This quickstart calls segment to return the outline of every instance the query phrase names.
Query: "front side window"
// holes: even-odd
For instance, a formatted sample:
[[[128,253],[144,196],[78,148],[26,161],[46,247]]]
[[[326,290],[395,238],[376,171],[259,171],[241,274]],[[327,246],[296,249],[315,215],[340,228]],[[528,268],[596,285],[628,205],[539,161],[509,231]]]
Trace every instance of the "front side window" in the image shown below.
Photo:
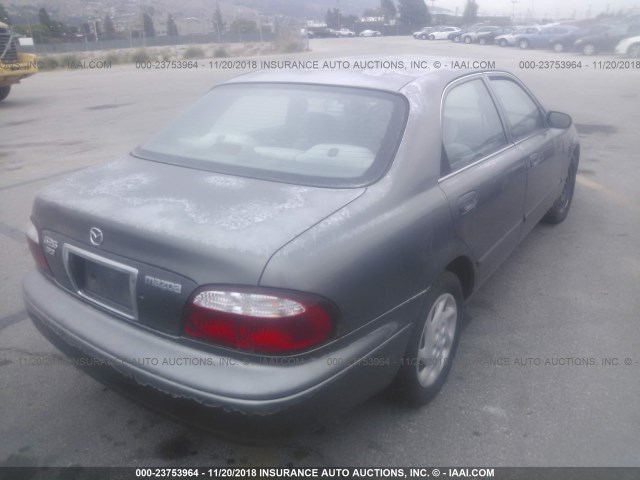
[[[380,178],[391,162],[401,138],[408,112],[406,101],[397,94],[365,89],[297,84],[256,84],[224,85],[213,89],[177,119],[134,153],[138,157],[221,173],[314,186],[351,187],[366,185]]]
[[[443,107],[442,131],[444,159],[443,164],[443,175],[460,169],[504,147],[507,143],[505,132],[495,105],[484,83],[480,78],[456,86],[447,93]]]
[[[536,104],[525,90],[515,82],[508,79],[491,79],[491,85],[502,106],[513,136],[516,140],[527,136],[544,127],[544,123],[542,113]]]

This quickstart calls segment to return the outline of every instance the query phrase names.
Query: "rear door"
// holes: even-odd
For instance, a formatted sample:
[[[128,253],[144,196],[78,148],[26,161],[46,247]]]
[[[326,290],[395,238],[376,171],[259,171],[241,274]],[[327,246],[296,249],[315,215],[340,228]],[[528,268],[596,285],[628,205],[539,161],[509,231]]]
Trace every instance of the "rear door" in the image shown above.
[[[561,140],[557,131],[547,128],[544,112],[532,95],[514,77],[503,75],[490,75],[491,88],[504,114],[510,139],[515,145],[527,167],[527,181],[524,205],[524,216],[527,223],[523,234],[535,225],[544,215],[557,195],[558,185],[562,178],[559,158],[556,152],[561,152],[561,145],[557,145]]]
[[[453,83],[445,90],[442,106],[442,174],[440,185],[447,197],[456,233],[474,254],[478,269],[478,283],[482,282],[508,255],[518,243],[522,226],[524,198],[526,187],[526,164],[520,150],[509,142],[505,126],[488,88],[487,80],[481,75],[473,75]]]

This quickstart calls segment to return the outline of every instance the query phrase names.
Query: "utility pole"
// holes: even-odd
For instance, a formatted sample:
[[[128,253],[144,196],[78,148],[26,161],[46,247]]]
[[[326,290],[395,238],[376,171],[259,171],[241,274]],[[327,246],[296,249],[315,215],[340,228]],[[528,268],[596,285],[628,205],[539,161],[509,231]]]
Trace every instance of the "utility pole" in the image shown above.
[[[512,17],[513,21],[515,21],[515,17],[516,5],[518,2],[518,0],[511,0],[511,2],[513,5],[513,10]]]

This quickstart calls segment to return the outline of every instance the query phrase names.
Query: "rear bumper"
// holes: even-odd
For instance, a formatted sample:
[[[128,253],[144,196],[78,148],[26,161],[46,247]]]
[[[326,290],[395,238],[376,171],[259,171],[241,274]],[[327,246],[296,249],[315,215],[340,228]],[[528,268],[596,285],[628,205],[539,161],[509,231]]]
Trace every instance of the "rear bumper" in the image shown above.
[[[150,400],[162,409],[162,398],[176,402],[187,401],[208,411],[234,417],[250,417],[252,424],[256,418],[278,418],[283,412],[287,419],[341,412],[369,397],[389,384],[395,375],[410,334],[410,325],[403,321],[412,302],[396,309],[367,333],[338,345],[330,351],[296,360],[282,359],[278,362],[269,362],[264,359],[246,358],[203,351],[169,336],[158,334],[138,325],[118,319],[89,305],[58,287],[38,272],[32,272],[23,281],[23,292],[26,308],[36,327],[55,345],[72,358],[78,359],[77,364],[104,383],[134,395],[148,404]]]

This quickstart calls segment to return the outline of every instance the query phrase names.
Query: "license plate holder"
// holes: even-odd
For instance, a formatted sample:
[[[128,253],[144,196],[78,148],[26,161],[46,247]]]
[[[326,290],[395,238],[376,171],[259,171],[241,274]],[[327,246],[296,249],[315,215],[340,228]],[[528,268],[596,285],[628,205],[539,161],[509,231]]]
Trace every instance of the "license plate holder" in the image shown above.
[[[134,320],[137,319],[136,296],[136,289],[138,270],[132,267],[65,243],[63,250],[66,270],[70,281],[77,294],[85,299],[110,311]]]

